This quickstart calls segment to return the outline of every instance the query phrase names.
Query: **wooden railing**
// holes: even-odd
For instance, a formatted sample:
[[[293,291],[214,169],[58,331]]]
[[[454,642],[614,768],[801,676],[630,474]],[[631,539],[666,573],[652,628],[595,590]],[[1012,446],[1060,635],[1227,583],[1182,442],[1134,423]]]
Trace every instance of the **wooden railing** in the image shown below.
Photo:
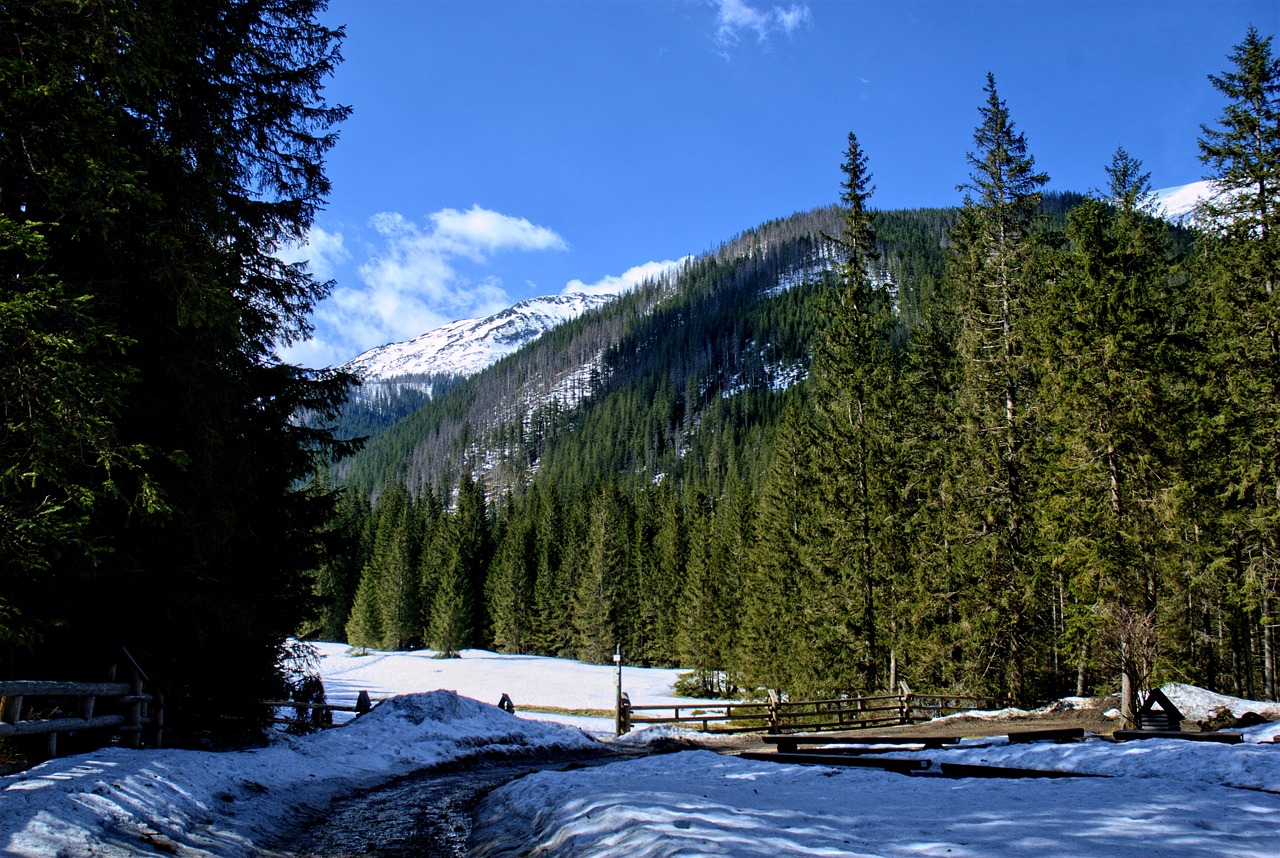
[[[968,695],[942,694],[922,694],[910,692],[904,695],[906,716],[909,720],[903,723],[914,723],[952,714],[968,711],[1003,708],[1009,705],[1009,701],[999,698]]]
[[[268,720],[272,723],[287,725],[304,729],[323,729],[338,726],[333,720],[333,712],[351,712],[358,718],[372,709],[373,703],[367,691],[361,689],[354,704],[339,704],[317,703],[293,700],[271,700],[261,701],[261,705],[270,707],[273,713]],[[292,716],[280,714],[280,709],[292,709]]]
[[[759,702],[705,703],[686,705],[632,705],[624,693],[616,720],[618,734],[629,732],[632,727],[662,724],[683,725],[706,732],[731,733],[761,731],[776,733],[788,730],[859,729],[872,727],[910,724],[957,712],[1002,707],[1005,702],[995,698],[967,695],[915,694],[905,687],[900,694],[797,701],[784,701],[771,694],[769,700]]]
[[[141,675],[135,675],[130,682],[83,683],[79,682],[11,680],[0,682],[0,739],[43,735],[48,738],[44,751],[49,758],[58,754],[58,736],[86,731],[102,731],[102,745],[118,735],[121,744],[135,748],[145,744],[151,747],[161,747],[163,732],[163,711],[160,696],[146,692]]]

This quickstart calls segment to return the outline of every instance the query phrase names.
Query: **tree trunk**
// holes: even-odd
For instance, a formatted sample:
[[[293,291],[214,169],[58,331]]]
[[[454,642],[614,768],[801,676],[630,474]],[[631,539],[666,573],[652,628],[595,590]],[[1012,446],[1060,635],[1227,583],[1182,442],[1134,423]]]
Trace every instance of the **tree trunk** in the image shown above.
[[[1128,669],[1123,669],[1121,679],[1121,727],[1128,730],[1137,729],[1138,725],[1138,716],[1137,689]]]

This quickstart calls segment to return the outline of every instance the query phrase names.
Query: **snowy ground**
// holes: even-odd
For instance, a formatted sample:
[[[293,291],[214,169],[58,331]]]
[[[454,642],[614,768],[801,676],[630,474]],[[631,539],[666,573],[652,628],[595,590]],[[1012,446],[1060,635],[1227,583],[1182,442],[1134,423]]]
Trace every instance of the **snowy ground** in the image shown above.
[[[1246,729],[1246,743],[1234,746],[1162,740],[1115,744],[1095,739],[1071,745],[1009,745],[1002,739],[969,740],[962,749],[903,754],[943,762],[976,762],[1111,776],[1056,780],[922,779],[872,770],[781,765],[691,751],[572,771],[534,774],[493,792],[479,808],[473,841],[477,854],[572,856],[765,855],[1138,856],[1280,856],[1280,745],[1258,743],[1280,733],[1280,723]],[[342,729],[300,738],[283,737],[270,748],[234,754],[113,749],[57,760],[0,781],[0,855],[29,856],[253,856],[297,815],[324,806],[330,799],[422,767],[481,753],[590,748],[596,740],[574,727],[507,715],[492,705],[505,692],[520,706],[609,709],[615,693],[613,668],[476,652],[446,662],[415,653],[347,657],[344,647],[325,645],[321,668],[334,698],[351,699],[363,688],[376,699],[400,694]],[[1185,686],[1165,686],[1165,693],[1192,718],[1207,717],[1219,706],[1280,717],[1280,706],[1222,697]],[[672,671],[624,670],[624,686],[636,704],[671,702]],[[627,737],[631,744],[671,732],[654,728]],[[599,733],[611,724],[595,718],[586,726]]]
[[[414,652],[371,652],[367,655],[352,655],[344,644],[318,643],[321,670],[330,702],[353,703],[360,690],[366,690],[374,701],[391,695],[443,689],[496,705],[504,693],[514,702],[519,717],[571,724],[600,737],[612,737],[614,729],[613,717],[593,718],[533,711],[527,709],[614,710],[617,691],[617,670],[612,666],[589,665],[571,661],[535,656],[503,655],[481,650],[464,650],[458,659],[439,659],[429,650]],[[672,687],[681,670],[624,667],[622,673],[623,688],[634,705],[692,705],[700,701],[675,696]],[[718,701],[701,701],[713,708]]]

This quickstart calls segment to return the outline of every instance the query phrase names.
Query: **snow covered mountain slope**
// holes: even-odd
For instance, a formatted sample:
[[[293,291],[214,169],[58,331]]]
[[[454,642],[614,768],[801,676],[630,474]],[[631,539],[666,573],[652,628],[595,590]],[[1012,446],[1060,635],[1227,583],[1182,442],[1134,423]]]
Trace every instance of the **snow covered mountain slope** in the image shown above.
[[[436,374],[471,375],[496,362],[552,328],[612,299],[613,295],[593,295],[574,293],[528,299],[487,318],[459,320],[425,333],[409,341],[384,345],[366,351],[342,367],[369,382],[410,374]]]
[[[1217,194],[1214,186],[1209,180],[1202,180],[1184,185],[1161,189],[1154,191],[1155,211],[1169,222],[1189,226],[1194,222],[1196,206],[1203,200],[1211,199]]]

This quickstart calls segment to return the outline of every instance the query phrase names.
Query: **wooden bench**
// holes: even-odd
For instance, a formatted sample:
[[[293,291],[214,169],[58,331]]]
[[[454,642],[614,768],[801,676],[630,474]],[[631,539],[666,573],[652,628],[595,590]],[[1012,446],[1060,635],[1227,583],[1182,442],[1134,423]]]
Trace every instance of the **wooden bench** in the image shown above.
[[[975,764],[942,763],[936,769],[931,759],[872,757],[863,757],[819,751],[795,752],[743,752],[737,756],[744,759],[777,763],[873,768],[911,776],[958,778],[1050,779],[1098,777],[1110,777],[1109,775]]]
[[[1010,744],[1028,743],[1042,741],[1064,742],[1073,741],[1084,738],[1084,728],[1060,728],[1058,729],[1043,729],[1016,731],[1006,734]]]
[[[874,757],[870,758],[818,751],[790,752],[783,751],[763,752],[748,752],[737,755],[743,759],[779,763],[873,768],[905,774],[926,771],[933,765],[929,759],[894,758]]]
[[[801,751],[800,745],[828,745],[835,744],[864,746],[875,745],[920,745],[927,749],[939,749],[947,745],[959,744],[959,737],[920,736],[907,734],[871,735],[854,732],[828,732],[830,733],[774,734],[762,736],[763,743],[777,745],[777,753],[877,753],[874,748],[823,749],[819,751]]]
[[[1112,735],[1116,741],[1155,739],[1161,738],[1183,740],[1215,742],[1229,744],[1236,744],[1243,741],[1243,734],[1230,732],[1193,732],[1158,730],[1117,730]]]
[[[1038,779],[1085,778],[1089,777],[1100,778],[1110,777],[1110,775],[1035,769],[975,764],[944,763],[940,764],[940,775],[953,778],[967,778]]]

